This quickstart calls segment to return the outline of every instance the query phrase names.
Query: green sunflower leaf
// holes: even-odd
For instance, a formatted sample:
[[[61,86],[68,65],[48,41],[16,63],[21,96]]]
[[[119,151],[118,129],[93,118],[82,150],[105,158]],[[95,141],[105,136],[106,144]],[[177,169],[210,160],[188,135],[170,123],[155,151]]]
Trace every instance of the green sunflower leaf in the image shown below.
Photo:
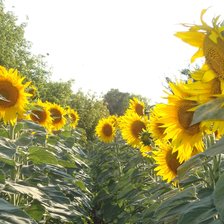
[[[31,219],[28,215],[17,207],[16,207],[4,200],[5,199],[0,198],[0,217],[1,223],[8,224],[36,224],[36,222]]]
[[[224,120],[224,110],[223,106],[224,102],[224,98],[222,96],[221,98],[217,98],[206,103],[199,107],[194,113],[193,118],[191,124],[192,125],[193,125],[202,121],[209,120]]]
[[[224,221],[224,186],[223,188],[224,184],[224,174],[222,174],[219,178],[216,184],[214,191],[214,202],[215,206],[219,213],[219,216],[222,221]]]
[[[58,163],[57,157],[51,152],[50,152],[46,150],[48,149],[36,146],[34,146],[29,148],[29,159],[33,161],[33,163],[38,164],[48,164],[57,165]]]

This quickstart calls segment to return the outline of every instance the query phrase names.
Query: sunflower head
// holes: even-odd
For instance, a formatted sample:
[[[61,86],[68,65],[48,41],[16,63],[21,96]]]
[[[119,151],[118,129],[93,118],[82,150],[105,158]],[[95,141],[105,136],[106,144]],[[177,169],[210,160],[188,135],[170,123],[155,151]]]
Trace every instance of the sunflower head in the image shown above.
[[[35,99],[37,97],[37,93],[38,93],[37,89],[34,85],[30,85],[27,89],[27,91],[30,95],[31,100],[32,99]]]
[[[162,143],[159,145],[159,149],[153,153],[153,157],[155,161],[156,165],[155,171],[157,172],[157,175],[161,176],[163,180],[167,181],[169,184],[175,178],[177,177],[177,170],[178,168],[182,163],[179,161],[177,152],[173,152],[172,150],[172,146],[171,145],[167,143],[167,144]]]
[[[129,102],[129,106],[128,110],[131,111],[135,112],[136,113],[140,116],[143,116],[144,114],[145,106],[144,102],[140,101],[138,98],[134,97],[132,100],[131,98]]]
[[[214,17],[212,21],[212,25],[210,26],[206,23],[204,22],[203,17],[207,10],[203,9],[201,13],[201,25],[191,25],[188,31],[180,32],[176,32],[176,36],[180,38],[184,41],[193,46],[198,47],[198,51],[193,55],[191,60],[192,62],[197,58],[201,57],[205,57],[207,65],[208,64],[210,68],[210,69],[214,71],[217,77],[224,79],[224,35],[223,37],[224,26],[218,21],[220,17]],[[190,26],[188,25],[184,24],[186,25],[184,26]]]
[[[208,35],[205,37],[204,44],[204,48],[203,46],[204,53],[206,60],[206,62],[212,70],[216,73],[219,78],[224,79],[224,41],[219,37],[218,36],[215,43]]]
[[[197,123],[193,125],[192,124],[193,117],[194,113],[194,109],[199,105],[196,101],[190,100],[186,96],[184,91],[183,95],[179,94],[182,92],[178,92],[178,94],[171,93],[168,97],[169,102],[160,108],[160,112],[161,116],[160,121],[163,125],[162,126],[165,130],[164,132],[165,136],[165,140],[172,142],[173,148],[173,152],[177,151],[179,160],[182,162],[190,158],[191,156],[192,150],[195,146],[199,151],[204,151],[204,145],[203,141],[204,131],[205,130],[201,123]]]
[[[150,134],[150,135],[154,141],[161,140],[165,137],[165,129],[161,120],[162,116],[162,113],[161,113],[164,106],[164,104],[157,104],[151,109],[149,117],[149,122],[147,128],[147,129]]]
[[[33,121],[34,122],[39,124],[46,128],[48,130],[52,129],[51,128],[52,122],[51,112],[50,114],[49,105],[46,103],[44,103],[40,100],[36,101],[38,102],[32,104],[32,108],[29,115],[28,114],[28,119]]]
[[[66,111],[64,108],[57,104],[53,103],[51,103],[47,102],[51,116],[52,120],[52,125],[51,127],[52,131],[57,131],[61,129],[66,123],[66,117],[65,119]]]
[[[141,134],[146,128],[148,120],[146,116],[140,116],[136,113],[132,112],[129,112],[127,113],[119,119],[119,125],[123,139],[129,144],[134,147],[138,147],[140,146],[141,138]]]
[[[109,143],[113,141],[115,137],[116,131],[114,124],[114,120],[109,117],[110,118],[104,118],[100,119],[95,129],[96,135],[100,140],[106,143]]]
[[[73,109],[69,107],[68,106],[67,112],[68,118],[69,116],[70,125],[72,128],[76,128],[76,127],[78,124],[78,122],[80,118],[78,112]]]
[[[29,82],[23,83],[24,78],[19,76],[17,70],[11,69],[7,70],[7,69],[1,66],[0,67],[0,118],[2,118],[4,122],[4,123],[8,123],[15,124],[17,117],[23,117],[24,114],[26,110],[26,106],[28,105],[28,98],[30,94],[26,92],[26,90],[30,83]]]

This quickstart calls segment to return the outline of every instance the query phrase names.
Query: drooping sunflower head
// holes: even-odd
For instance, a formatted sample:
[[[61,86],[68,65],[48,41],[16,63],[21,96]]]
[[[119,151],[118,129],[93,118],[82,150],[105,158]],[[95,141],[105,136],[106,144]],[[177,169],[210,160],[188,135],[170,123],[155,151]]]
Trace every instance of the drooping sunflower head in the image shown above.
[[[223,80],[224,78],[224,41],[222,36],[221,33],[212,32],[210,35],[206,35],[204,42],[203,48],[206,61],[206,62],[209,66],[217,75],[217,76]],[[223,28],[224,30],[224,27],[222,27]]]
[[[7,70],[7,69],[1,66],[0,67],[0,118],[2,118],[4,122],[4,123],[8,123],[15,124],[16,121],[18,116],[22,117],[26,110],[26,106],[28,105],[28,98],[30,94],[26,92],[26,88],[28,87],[30,83],[29,82],[23,83],[24,79],[24,78],[19,76],[17,70],[11,69]]]
[[[119,119],[119,125],[123,139],[129,144],[134,147],[138,147],[140,146],[141,138],[141,134],[146,128],[148,121],[147,117],[145,116],[140,116],[136,113],[132,112],[129,112],[127,113]]]
[[[109,117],[108,118],[104,118],[100,119],[95,129],[96,135],[100,140],[106,143],[109,143],[113,141],[115,137],[116,131],[114,120]]]
[[[51,114],[49,109],[49,105],[48,104],[43,102],[40,100],[36,101],[38,102],[32,104],[32,108],[29,115],[28,114],[28,119],[33,121],[34,122],[39,124],[46,128],[47,130],[51,130],[52,120]]]
[[[188,31],[181,32],[177,32],[175,35],[180,38],[184,41],[193,46],[198,47],[198,51],[193,55],[191,60],[192,62],[197,58],[201,57],[205,57],[207,65],[208,64],[210,68],[210,69],[214,71],[218,78],[224,79],[224,35],[223,37],[224,26],[218,21],[219,19],[219,15],[218,17],[214,17],[212,21],[212,26],[210,26],[204,22],[203,17],[205,13],[207,10],[203,9],[201,13],[201,25],[184,25],[190,27]]]
[[[78,122],[80,118],[78,112],[73,109],[69,107],[68,106],[67,112],[68,118],[69,116],[70,125],[72,128],[76,128],[76,127],[78,124]]]
[[[61,129],[66,123],[66,117],[65,119],[66,111],[64,108],[57,104],[53,103],[51,103],[47,102],[51,116],[52,120],[52,125],[51,127],[52,131],[57,131]]]
[[[156,166],[155,170],[157,173],[157,175],[161,176],[163,180],[167,181],[169,184],[175,178],[177,177],[177,171],[178,167],[182,164],[179,160],[178,157],[178,153],[172,151],[172,147],[171,145],[167,143],[168,144],[161,143],[159,146],[159,147],[158,151],[155,151],[152,155],[155,161]]]
[[[136,113],[140,116],[143,116],[144,114],[145,106],[144,102],[140,101],[138,98],[134,97],[135,98],[131,99],[130,98],[128,111],[132,111]]]

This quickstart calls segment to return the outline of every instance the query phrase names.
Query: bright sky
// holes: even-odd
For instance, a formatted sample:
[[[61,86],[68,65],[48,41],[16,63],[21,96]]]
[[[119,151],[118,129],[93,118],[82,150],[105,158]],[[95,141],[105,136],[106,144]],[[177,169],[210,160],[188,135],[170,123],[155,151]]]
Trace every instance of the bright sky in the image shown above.
[[[159,102],[163,94],[165,79],[166,76],[172,79],[180,77],[180,70],[188,67],[191,55],[197,50],[184,43],[173,35],[176,31],[185,30],[179,23],[199,23],[200,11],[211,6],[205,18],[209,23],[214,15],[220,15],[224,16],[224,0],[218,0],[137,0],[18,0],[4,0],[5,8],[14,12],[21,22],[26,22],[26,15],[29,19],[25,35],[26,39],[33,43],[32,51],[36,54],[49,54],[46,59],[53,72],[52,80],[56,81],[61,80],[66,81],[70,79],[76,80],[73,87],[75,93],[79,88],[86,92],[89,91],[98,95],[104,94],[112,88],[118,88],[120,91],[139,94],[152,100],[152,102]]]

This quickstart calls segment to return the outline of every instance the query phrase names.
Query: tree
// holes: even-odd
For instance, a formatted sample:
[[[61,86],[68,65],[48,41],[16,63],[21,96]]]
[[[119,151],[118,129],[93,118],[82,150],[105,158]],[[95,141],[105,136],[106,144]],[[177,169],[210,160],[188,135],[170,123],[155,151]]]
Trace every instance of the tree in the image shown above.
[[[105,94],[103,98],[106,104],[111,115],[123,115],[125,111],[128,107],[130,96],[130,94],[129,93],[125,93],[121,92],[117,89],[111,89]]]
[[[128,108],[130,99],[131,99],[134,97],[135,97],[144,102],[146,107],[147,112],[148,111],[150,106],[149,102],[151,101],[148,98],[140,96],[140,95],[133,94],[120,92],[118,89],[111,89],[105,94],[103,98],[106,103],[107,106],[111,115],[115,115],[115,114],[120,116],[123,115],[127,108]]]
[[[62,106],[64,106],[69,105],[73,94],[72,87],[73,80],[71,80],[64,82],[60,81],[58,82],[50,81],[45,83],[41,92],[40,93],[40,97],[42,100],[43,101],[48,101],[54,103],[56,103]]]
[[[78,91],[77,93],[73,95],[71,99],[70,106],[75,109],[76,109],[79,114],[80,118],[78,125],[78,127],[85,129],[86,131],[87,136],[88,140],[93,140],[95,137],[95,128],[98,122],[102,117],[106,117],[109,116],[109,112],[103,100],[99,99],[94,95],[89,93],[85,94],[81,91]]]
[[[43,55],[33,55],[31,52],[31,43],[25,39],[24,35],[25,31],[26,24],[24,23],[17,25],[17,17],[11,12],[5,12],[3,3],[0,0],[0,65],[4,66],[7,68],[13,68],[17,69],[17,70],[37,87],[40,92],[44,84],[51,75],[50,69],[48,69]]]

